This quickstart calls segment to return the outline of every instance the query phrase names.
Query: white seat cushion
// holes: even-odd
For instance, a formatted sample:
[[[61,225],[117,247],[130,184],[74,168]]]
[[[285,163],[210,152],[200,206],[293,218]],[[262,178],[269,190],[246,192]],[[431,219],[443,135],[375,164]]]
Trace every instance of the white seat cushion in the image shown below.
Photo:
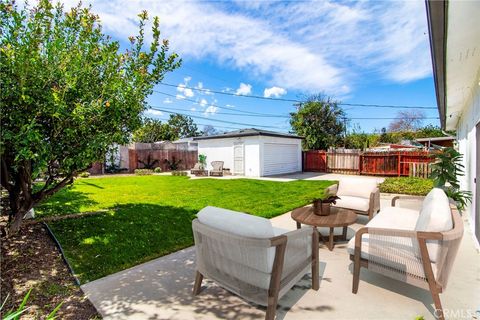
[[[200,222],[209,226],[234,234],[241,236],[259,238],[270,238],[275,236],[274,230],[269,219],[255,216],[244,213],[221,208],[211,206],[207,206],[198,212],[197,216]]]
[[[394,207],[385,208],[371,220],[367,223],[366,227],[377,228],[387,228],[405,230],[414,230],[419,214],[417,211],[409,209]],[[362,238],[362,252],[361,254],[362,258],[368,259],[369,252],[368,251],[368,234],[364,234]],[[350,254],[354,255],[355,240],[355,236],[349,241],[347,249]]]
[[[344,196],[351,196],[364,198],[369,199],[371,193],[375,191],[377,187],[377,182],[373,179],[350,178],[340,179],[337,195],[341,198]]]
[[[423,271],[417,268],[415,263],[400,263],[397,261],[419,261],[419,257],[415,253],[416,249],[410,238],[392,237],[391,241],[387,240],[382,244],[389,253],[388,256],[392,258],[390,262],[383,257],[381,258],[389,267],[415,275],[424,277]],[[403,230],[409,230],[413,231],[419,216],[418,211],[410,209],[395,207],[386,207],[365,226],[373,228],[387,228]],[[378,249],[372,249],[369,245],[369,234],[364,234],[362,238],[362,245],[361,258],[368,260],[374,255],[379,254]],[[354,256],[355,248],[355,236],[349,242],[347,248],[348,253]],[[396,253],[400,258],[395,260],[391,254]],[[433,264],[434,272],[436,272],[436,268]]]
[[[453,228],[453,224],[449,202],[448,198],[443,190],[439,188],[434,188],[429,193],[424,200],[415,229],[416,231],[435,232],[441,232],[450,230]],[[438,260],[441,248],[439,242],[434,240],[429,240],[427,243],[427,247],[429,254],[430,260],[434,262]]]
[[[340,199],[336,200],[336,204],[332,206],[336,207],[349,209],[361,211],[368,211],[369,207],[369,199],[365,198],[358,197],[352,196],[341,196]]]

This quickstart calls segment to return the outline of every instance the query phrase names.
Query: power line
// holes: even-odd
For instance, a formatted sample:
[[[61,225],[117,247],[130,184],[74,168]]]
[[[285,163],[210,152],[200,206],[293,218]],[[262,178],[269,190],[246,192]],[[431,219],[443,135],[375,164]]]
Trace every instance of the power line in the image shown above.
[[[267,97],[255,95],[240,95],[235,93],[195,87],[184,85],[183,89],[184,88],[202,92],[210,92],[218,94],[239,97],[267,100],[300,103],[305,102],[305,101],[294,99],[281,98]],[[341,102],[337,105],[349,106],[353,106],[375,108],[384,108],[407,109],[427,109],[436,110],[436,107],[420,106],[391,105],[370,104],[356,103],[341,103]],[[164,86],[173,87],[177,88],[179,86],[174,84],[163,82],[158,83]],[[161,92],[154,90],[152,91],[156,92],[161,93]]]
[[[238,112],[255,115],[262,115],[277,116],[279,115],[272,114],[260,113],[242,110],[235,110]],[[171,94],[159,91],[154,90],[154,92],[167,96],[172,97],[176,99],[177,98],[176,95]],[[214,104],[208,104],[211,106],[219,108],[219,109],[232,110],[232,108],[225,107]],[[180,100],[188,101],[192,102],[196,104],[199,104],[199,102],[193,99],[190,99],[186,97],[184,97]]]
[[[281,115],[273,115],[261,114],[257,115],[236,113],[218,112],[213,112],[210,114],[220,115],[243,116],[257,117],[276,118],[283,118],[287,119],[291,116]],[[394,117],[342,117],[342,119],[353,120],[394,120],[398,118]],[[160,108],[175,112],[176,111],[182,111],[194,113],[205,113],[205,111],[187,109],[177,108],[162,107]],[[426,120],[439,119],[439,117],[425,117],[420,120]],[[408,120],[415,120],[420,118],[414,117],[409,118],[401,118]]]
[[[258,127],[276,129],[281,129],[280,127],[274,126],[269,126],[254,124],[244,123],[231,121],[216,119],[205,117],[191,115],[187,115],[179,112],[170,111],[160,108],[152,106],[149,106],[150,108],[151,109],[164,112],[171,114],[177,114],[192,117],[190,118],[194,118],[212,121],[224,123],[238,125],[242,125],[252,127]]]
[[[287,119],[291,116],[284,115],[280,115],[256,114],[244,114],[240,113],[224,112],[212,112],[212,114],[225,115],[243,116],[254,117],[258,117],[283,118]],[[205,111],[186,109],[177,108],[161,107],[164,109],[176,111],[176,110],[181,111],[193,112],[200,113],[205,113]]]

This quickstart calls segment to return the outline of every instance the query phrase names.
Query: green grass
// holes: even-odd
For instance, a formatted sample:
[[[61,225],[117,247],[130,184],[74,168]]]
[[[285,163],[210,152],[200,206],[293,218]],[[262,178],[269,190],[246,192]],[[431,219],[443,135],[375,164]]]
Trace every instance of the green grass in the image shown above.
[[[433,187],[433,181],[430,179],[419,178],[409,177],[399,177],[395,178],[386,178],[384,182],[379,187],[381,192],[388,193],[393,193],[413,195],[417,195],[422,196],[427,194]]]
[[[131,176],[121,177],[79,179],[70,187],[61,191],[37,208],[35,213],[40,217],[103,210],[108,211],[98,215],[52,222],[50,226],[64,248],[66,256],[83,284],[90,281],[189,246],[193,244],[191,222],[197,212],[202,208],[209,205],[245,212],[258,216],[269,218],[276,216],[311,202],[313,198],[323,197],[325,188],[333,183],[329,181],[307,181],[277,182],[248,179],[221,180],[217,179],[190,179],[186,177],[162,176]]]

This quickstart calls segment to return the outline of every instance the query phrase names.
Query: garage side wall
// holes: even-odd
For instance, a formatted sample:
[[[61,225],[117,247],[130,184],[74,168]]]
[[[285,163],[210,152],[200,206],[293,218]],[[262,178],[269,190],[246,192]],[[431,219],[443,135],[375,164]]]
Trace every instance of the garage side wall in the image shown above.
[[[198,154],[201,155],[201,154],[206,155],[207,167],[208,170],[212,170],[211,161],[224,161],[224,168],[228,168],[233,169],[233,139],[212,139],[210,140],[198,140]]]
[[[265,176],[298,172],[302,171],[301,139],[260,136],[260,175]]]

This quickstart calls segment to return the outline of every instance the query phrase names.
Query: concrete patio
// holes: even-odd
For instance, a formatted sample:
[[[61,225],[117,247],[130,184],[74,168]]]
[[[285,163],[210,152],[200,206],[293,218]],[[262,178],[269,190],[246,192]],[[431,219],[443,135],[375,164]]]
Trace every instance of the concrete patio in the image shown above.
[[[195,256],[194,248],[190,247],[175,253],[83,285],[82,288],[105,319],[264,319],[265,308],[250,304],[208,281],[204,282],[203,290],[196,298],[191,295],[194,277]],[[310,277],[306,276],[287,294],[280,300],[277,315],[278,319],[411,319],[421,315],[426,319],[434,319],[432,299],[429,292],[382,276],[362,269],[359,292],[355,295],[351,293],[352,276],[351,271],[352,266],[346,250],[346,243],[336,245],[335,249],[331,252],[322,244],[320,250],[320,291],[310,290]],[[466,220],[465,233],[447,289],[441,296],[445,313],[447,319],[480,319],[480,255],[475,247],[470,227]],[[272,219],[275,226],[287,229],[295,229],[295,224],[290,217],[290,212]],[[356,230],[367,222],[365,217],[361,216],[356,223],[349,228],[349,239]],[[392,195],[382,194],[381,207],[389,206]],[[400,203],[406,207],[418,207],[420,203],[413,201]]]

